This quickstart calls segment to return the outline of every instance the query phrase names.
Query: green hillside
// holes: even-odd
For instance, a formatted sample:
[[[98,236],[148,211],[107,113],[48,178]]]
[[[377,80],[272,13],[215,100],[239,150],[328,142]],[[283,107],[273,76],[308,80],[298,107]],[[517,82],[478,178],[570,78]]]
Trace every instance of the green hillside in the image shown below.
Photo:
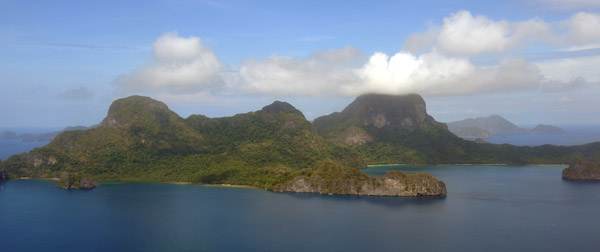
[[[321,135],[325,137],[346,145],[363,154],[368,164],[390,164],[397,163],[420,164],[463,164],[467,163],[480,164],[492,163],[497,164],[545,164],[570,163],[576,160],[581,159],[596,161],[600,160],[600,142],[577,146],[555,146],[549,145],[530,147],[519,147],[506,144],[500,145],[480,143],[464,140],[456,136],[448,130],[445,124],[436,121],[426,113],[426,108],[424,100],[415,94],[401,96],[369,94],[360,96],[342,111],[315,119],[313,123]]]
[[[186,119],[180,117],[169,109],[164,103],[145,97],[134,96],[117,100],[111,105],[107,115],[100,126],[92,129],[63,132],[45,147],[35,149],[26,154],[15,155],[2,162],[0,170],[5,169],[10,177],[58,177],[61,171],[90,175],[101,181],[171,181],[251,185],[266,189],[294,177],[297,171],[314,166],[320,162],[333,162],[360,169],[366,165],[361,156],[350,148],[324,140],[298,110],[286,103],[276,102],[259,111],[222,118],[210,118],[200,115],[193,115]]]

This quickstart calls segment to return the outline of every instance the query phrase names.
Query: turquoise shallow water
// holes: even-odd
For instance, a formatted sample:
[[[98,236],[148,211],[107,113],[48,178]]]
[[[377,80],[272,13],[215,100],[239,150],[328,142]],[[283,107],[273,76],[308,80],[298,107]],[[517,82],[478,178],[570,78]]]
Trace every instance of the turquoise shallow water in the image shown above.
[[[600,245],[600,183],[563,181],[560,176],[563,167],[522,167],[476,166],[436,167],[378,166],[365,170],[372,176],[380,175],[391,169],[401,169],[407,171],[427,171],[445,181],[449,192],[447,197],[402,198],[386,197],[331,196],[307,194],[276,193],[252,189],[145,183],[106,184],[92,191],[67,191],[54,188],[56,182],[35,180],[11,181],[0,185],[0,237],[1,251],[308,251],[595,251]]]

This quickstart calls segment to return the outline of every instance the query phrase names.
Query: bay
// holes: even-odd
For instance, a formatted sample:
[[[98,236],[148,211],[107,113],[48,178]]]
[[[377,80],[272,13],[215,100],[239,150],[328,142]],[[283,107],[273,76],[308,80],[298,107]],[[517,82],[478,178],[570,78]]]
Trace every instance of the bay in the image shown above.
[[[104,184],[92,191],[63,190],[55,188],[56,182],[40,180],[9,181],[0,185],[0,242],[2,251],[211,251],[533,251],[591,251],[600,246],[600,218],[600,183],[566,181],[561,179],[562,166],[376,166],[363,170],[369,175],[378,176],[393,168],[411,172],[426,171],[443,180],[448,188],[448,197],[369,197],[282,193],[270,192],[256,189],[149,183]]]

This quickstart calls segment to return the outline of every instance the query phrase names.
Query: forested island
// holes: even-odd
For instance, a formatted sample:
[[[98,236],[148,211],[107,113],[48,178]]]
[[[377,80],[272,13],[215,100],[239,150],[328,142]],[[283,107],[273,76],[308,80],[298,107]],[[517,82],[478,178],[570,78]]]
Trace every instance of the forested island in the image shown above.
[[[100,126],[82,130],[65,131],[59,134],[47,145],[22,154],[14,155],[0,163],[0,168],[11,180],[23,177],[40,178],[58,178],[66,174],[80,183],[83,177],[99,181],[150,182],[178,182],[247,185],[268,190],[336,194],[403,196],[444,195],[447,190],[443,182],[426,173],[408,174],[395,171],[378,178],[370,178],[359,170],[369,164],[514,164],[567,164],[581,159],[596,162],[600,154],[600,142],[570,147],[548,145],[532,147],[519,147],[506,144],[500,145],[463,140],[450,132],[446,126],[427,114],[424,99],[416,94],[395,96],[391,95],[367,94],[358,97],[342,111],[315,119],[313,123],[307,121],[301,112],[288,103],[277,101],[258,111],[221,118],[211,118],[201,115],[192,115],[184,119],[172,111],[163,103],[147,97],[133,96],[114,101]],[[70,182],[63,187],[72,188]]]

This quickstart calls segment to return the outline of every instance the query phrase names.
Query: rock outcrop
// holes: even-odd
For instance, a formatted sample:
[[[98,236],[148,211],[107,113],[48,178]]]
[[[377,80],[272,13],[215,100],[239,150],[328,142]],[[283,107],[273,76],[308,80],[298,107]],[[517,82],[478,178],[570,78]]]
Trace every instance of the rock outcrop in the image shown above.
[[[567,168],[564,169],[562,173],[562,178],[566,179],[579,180],[600,180],[600,165],[588,162],[582,161],[577,161],[572,164]]]
[[[60,179],[57,185],[57,187],[64,189],[73,189],[90,190],[96,188],[98,185],[91,177],[87,176],[82,176],[78,174],[70,174],[66,172],[61,172]]]
[[[330,163],[321,164],[314,168],[304,171],[302,175],[296,177],[277,188],[276,191],[294,192],[303,193],[338,194],[378,196],[432,196],[447,195],[446,186],[443,182],[428,174],[423,172],[419,172],[414,174],[408,174],[401,171],[389,171],[383,176],[372,178],[352,168],[342,166]]]
[[[426,104],[422,97],[416,94],[400,95],[365,94],[358,97],[341,112],[337,112],[332,114],[315,119],[313,123],[321,135],[328,137],[334,137],[342,133],[347,129],[351,127],[356,127],[382,129],[403,130],[411,132],[422,128],[424,124],[429,123],[433,124],[436,121],[426,113]]]
[[[0,170],[0,182],[3,182],[9,180],[8,175],[5,170]]]

